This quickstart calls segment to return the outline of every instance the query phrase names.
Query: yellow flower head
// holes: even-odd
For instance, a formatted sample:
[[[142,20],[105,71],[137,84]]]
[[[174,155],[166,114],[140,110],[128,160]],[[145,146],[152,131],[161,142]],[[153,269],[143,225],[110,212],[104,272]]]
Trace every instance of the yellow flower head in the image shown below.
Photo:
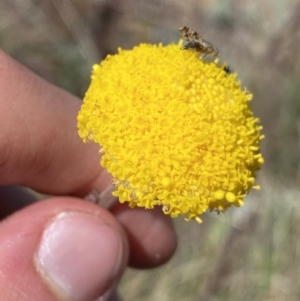
[[[263,137],[260,132],[262,127],[258,125],[259,120],[254,117],[249,105],[252,96],[248,91],[241,89],[240,84],[236,79],[236,74],[227,74],[224,65],[218,67],[218,61],[206,62],[194,51],[180,49],[180,45],[156,45],[142,44],[130,50],[119,49],[118,54],[108,57],[98,65],[93,66],[92,81],[78,116],[79,135],[85,142],[88,138],[101,145],[101,165],[113,175],[116,189],[113,194],[119,198],[121,202],[128,202],[131,207],[139,206],[150,209],[157,205],[162,205],[163,211],[171,216],[186,215],[188,219],[200,220],[199,215],[208,210],[224,211],[232,205],[241,206],[245,195],[254,184],[255,174],[263,162],[259,149],[259,142]]]

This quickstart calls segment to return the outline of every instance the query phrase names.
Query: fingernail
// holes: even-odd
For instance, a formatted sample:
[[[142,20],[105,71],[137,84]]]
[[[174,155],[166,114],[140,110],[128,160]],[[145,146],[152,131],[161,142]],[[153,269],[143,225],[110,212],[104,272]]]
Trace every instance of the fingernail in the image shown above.
[[[88,214],[76,212],[64,212],[56,216],[44,231],[36,258],[37,269],[45,281],[59,298],[63,299],[81,301],[94,300],[103,295],[112,283],[120,268],[122,255],[122,245],[120,236],[112,227],[105,223],[98,217]]]

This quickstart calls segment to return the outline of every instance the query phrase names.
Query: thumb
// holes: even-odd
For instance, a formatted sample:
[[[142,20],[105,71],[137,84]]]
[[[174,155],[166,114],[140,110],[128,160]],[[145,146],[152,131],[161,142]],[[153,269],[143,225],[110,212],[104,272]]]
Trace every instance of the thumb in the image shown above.
[[[1,300],[41,300],[46,301],[63,300],[92,301],[110,291],[121,275],[127,263],[128,251],[126,238],[121,228],[111,214],[95,205],[72,198],[60,197],[37,203],[22,210],[0,223],[0,282]]]

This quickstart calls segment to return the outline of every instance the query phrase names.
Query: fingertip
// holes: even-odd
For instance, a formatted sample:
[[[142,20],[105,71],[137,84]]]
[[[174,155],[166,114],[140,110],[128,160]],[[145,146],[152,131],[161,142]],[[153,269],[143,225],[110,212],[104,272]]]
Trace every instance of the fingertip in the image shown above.
[[[32,300],[94,300],[104,294],[116,281],[121,275],[127,263],[128,250],[125,236],[120,226],[110,213],[95,205],[72,198],[57,198],[32,205],[13,215],[2,223],[0,230],[0,270],[4,277],[0,282],[0,291],[5,292],[6,300],[12,300],[10,294],[20,295],[18,300],[23,300],[25,295]]]
[[[163,214],[162,210],[158,207],[152,210],[146,210],[142,208],[136,208],[132,209],[125,205],[117,204],[112,210],[112,211],[123,226],[127,233],[130,246],[130,257],[129,264],[134,267],[139,268],[152,268],[160,265],[169,260],[176,251],[177,243],[177,239],[171,218]]]

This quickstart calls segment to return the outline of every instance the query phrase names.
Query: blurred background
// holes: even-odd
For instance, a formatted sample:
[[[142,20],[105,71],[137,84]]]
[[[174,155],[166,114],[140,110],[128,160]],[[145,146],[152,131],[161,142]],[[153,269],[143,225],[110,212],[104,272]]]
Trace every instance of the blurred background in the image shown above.
[[[115,53],[118,47],[129,48],[142,42],[163,43],[177,42],[180,37],[177,27],[185,25],[197,30],[203,37],[214,44],[220,50],[220,59],[228,64],[238,75],[243,85],[255,95],[251,104],[255,113],[261,120],[266,138],[262,143],[262,151],[266,162],[259,174],[258,182],[261,186],[261,191],[251,191],[242,209],[232,208],[225,214],[205,214],[201,225],[178,218],[174,221],[178,232],[179,248],[174,258],[163,267],[149,271],[127,270],[119,289],[124,301],[176,300],[215,301],[227,300],[234,301],[289,301],[300,300],[300,213],[298,203],[300,199],[299,167],[300,143],[300,0],[243,0],[84,0],[0,0],[0,47],[13,57],[49,81],[70,91],[82,98],[89,84],[92,64],[100,61],[109,53]]]

